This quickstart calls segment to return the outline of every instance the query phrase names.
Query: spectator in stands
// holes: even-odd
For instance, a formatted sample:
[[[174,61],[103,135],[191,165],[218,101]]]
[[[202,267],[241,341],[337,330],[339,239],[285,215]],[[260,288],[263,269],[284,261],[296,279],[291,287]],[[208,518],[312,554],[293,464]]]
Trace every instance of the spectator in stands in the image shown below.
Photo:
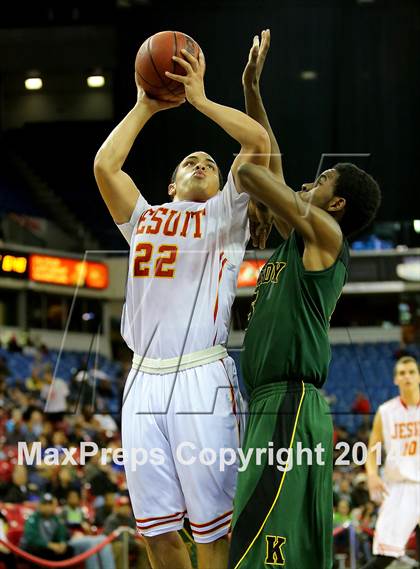
[[[8,569],[16,569],[16,562],[14,554],[5,546],[0,542],[0,562],[4,563]],[[0,540],[7,540],[7,534],[9,529],[6,517],[0,512]]]
[[[28,473],[25,465],[15,465],[12,475],[12,482],[4,485],[0,490],[1,501],[13,503],[21,503],[29,500],[30,494],[30,489],[28,483]]]
[[[6,377],[0,373],[0,409],[10,409],[12,405],[12,402],[7,392],[6,379]]]
[[[85,534],[90,534],[90,527],[87,516],[80,504],[80,492],[74,489],[70,489],[67,493],[66,502],[62,509],[62,518],[64,523],[69,530],[81,530]]]
[[[364,563],[368,562],[372,557],[371,550],[372,552],[372,538],[376,521],[376,507],[374,503],[370,501],[368,501],[360,508],[353,511],[353,513],[356,512],[356,517],[355,522],[358,534],[358,539],[361,555],[360,561]]]
[[[349,433],[345,427],[339,425],[335,425],[334,428],[334,443],[335,445],[340,442],[348,442],[350,445],[351,439],[351,437]]]
[[[54,423],[62,421],[63,417],[67,410],[67,398],[69,394],[69,389],[67,383],[62,379],[58,377],[53,377],[52,368],[49,366],[45,369],[43,378],[44,382],[40,395],[42,401],[45,405],[44,410],[49,420]]]
[[[361,530],[367,531],[372,534],[375,526],[376,520],[377,514],[376,516],[377,507],[372,501],[368,500],[360,509],[360,512],[357,517],[357,521],[358,525]]]
[[[22,351],[22,349],[18,344],[16,337],[16,336],[12,335],[7,344],[7,348],[9,352],[13,353],[17,353]]]
[[[68,448],[68,441],[67,437],[63,431],[59,430],[55,430],[52,434],[51,439],[51,443],[53,447],[60,451],[64,448]]]
[[[73,375],[70,384],[70,393],[69,400],[71,401],[74,412],[78,412],[86,406],[91,407],[93,398],[93,390],[94,390],[89,372],[87,368],[88,363],[86,358],[83,358],[79,368]]]
[[[49,354],[49,348],[43,343],[41,343],[39,347],[40,354],[43,356],[48,356]]]
[[[90,405],[84,405],[80,414],[77,418],[76,424],[82,429],[83,435],[87,440],[96,440],[97,435],[100,430],[100,426],[94,418],[92,409]]]
[[[337,505],[340,500],[347,500],[350,504],[351,498],[351,486],[349,481],[347,477],[343,477],[338,484],[338,487],[336,487],[335,492],[337,496]]]
[[[31,371],[31,376],[26,379],[25,384],[26,389],[30,395],[34,396],[39,398],[44,385],[44,383],[40,375],[39,369],[34,365]]]
[[[104,504],[96,509],[94,524],[98,527],[103,527],[106,518],[111,514],[112,514],[115,500],[115,492],[107,492],[104,496]]]
[[[24,531],[21,542],[21,548],[40,558],[58,561],[71,558],[74,554],[73,547],[68,544],[68,533],[66,528],[59,518],[56,513],[57,507],[57,503],[54,497],[50,494],[43,494],[37,510],[27,520],[24,527]]]
[[[371,406],[369,401],[366,395],[362,392],[358,392],[354,401],[351,408],[351,411],[356,414],[363,416],[363,424],[368,425],[370,424],[370,418]]]
[[[6,444],[13,446],[17,445],[19,441],[24,440],[24,423],[22,413],[19,408],[14,408],[11,412],[11,416],[7,421],[5,426],[6,432]]]
[[[333,515],[333,526],[338,527],[351,522],[352,520],[351,516],[350,503],[347,499],[340,499],[336,508]]]
[[[70,543],[73,547],[76,555],[86,552],[101,543],[106,538],[102,535],[96,536],[91,536],[91,529],[87,515],[81,505],[80,493],[74,490],[69,490],[67,497],[67,501],[62,510],[62,519],[69,531],[73,533]],[[87,558],[85,562],[85,569],[115,569],[113,551],[109,543],[97,553]]]
[[[28,407],[28,398],[26,394],[22,390],[18,384],[14,385],[16,386],[8,388],[8,394],[12,402],[12,406],[17,407],[23,410]]]
[[[105,521],[103,530],[105,534],[109,535],[113,531],[122,526],[126,527],[135,528],[135,521],[133,516],[129,499],[127,496],[121,496],[116,500],[113,513],[108,516]],[[129,565],[139,569],[146,569],[150,568],[144,541],[137,539],[131,533],[129,536],[129,552],[136,557],[135,565]],[[116,567],[116,569],[124,569],[123,562],[123,537],[122,535],[114,541],[112,543]]]
[[[112,416],[108,414],[94,414],[93,418],[98,429],[104,436],[108,438],[112,438],[116,434],[118,430],[118,426]]]
[[[365,417],[365,419],[363,423],[358,429],[356,433],[356,440],[365,444],[367,448],[371,429],[371,417],[370,415]]]
[[[36,356],[40,353],[39,352],[31,338],[28,336],[26,343],[23,347],[22,351],[25,356]]]
[[[72,490],[80,491],[80,481],[77,479],[75,470],[70,466],[61,466],[56,473],[56,477],[52,480],[49,486],[49,492],[53,494],[57,499],[59,503],[64,503],[69,491]]]
[[[99,452],[97,455],[92,456],[84,471],[85,477],[85,481],[90,484],[90,491],[93,496],[102,498],[101,500],[97,500],[95,505],[99,506],[103,504],[103,496],[108,492],[117,492],[117,477],[108,464],[105,465],[101,464],[101,456]]]
[[[38,441],[41,434],[42,434],[44,426],[43,423],[43,416],[42,412],[38,409],[33,407],[29,407],[23,415],[23,418],[26,423],[23,430],[24,434],[24,439],[27,443],[31,442]]]
[[[358,473],[353,480],[353,488],[351,494],[351,503],[353,508],[357,508],[366,504],[369,500],[369,492],[367,486],[367,475],[364,473]]]

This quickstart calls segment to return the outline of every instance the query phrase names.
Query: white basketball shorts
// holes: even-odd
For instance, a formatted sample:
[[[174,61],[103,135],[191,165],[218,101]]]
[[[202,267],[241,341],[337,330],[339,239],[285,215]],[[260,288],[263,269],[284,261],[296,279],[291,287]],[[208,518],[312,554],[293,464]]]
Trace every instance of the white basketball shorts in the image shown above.
[[[232,514],[238,464],[237,453],[242,431],[243,409],[234,361],[229,357],[217,361],[175,373],[161,375],[145,373],[133,368],[130,372],[125,385],[122,412],[122,442],[125,455],[125,467],[128,487],[138,530],[142,534],[150,537],[182,528],[185,515],[189,519],[195,541],[199,543],[211,542],[226,534],[229,530]]]
[[[385,499],[380,509],[375,531],[373,546],[373,554],[380,555],[398,558],[404,555],[406,544],[411,534],[420,520],[420,483],[410,482],[396,482],[387,484],[389,494]]]

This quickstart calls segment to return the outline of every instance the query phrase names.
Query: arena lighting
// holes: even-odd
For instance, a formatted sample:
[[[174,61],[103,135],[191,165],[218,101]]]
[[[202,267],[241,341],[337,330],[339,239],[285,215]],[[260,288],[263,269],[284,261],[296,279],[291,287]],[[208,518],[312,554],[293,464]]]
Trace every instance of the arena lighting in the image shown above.
[[[414,258],[404,258],[402,263],[398,264],[396,268],[396,272],[399,278],[407,281],[416,282],[420,282],[420,262],[418,258],[412,257]]]
[[[28,90],[37,90],[41,89],[43,85],[43,80],[39,77],[30,77],[26,79],[25,80],[25,88]]]
[[[318,78],[318,74],[316,71],[312,70],[302,70],[300,73],[300,78],[303,80],[314,80]]]
[[[102,75],[97,74],[99,75],[91,75],[87,77],[87,83],[90,88],[99,88],[104,86],[105,84],[105,77]]]
[[[418,218],[417,220],[413,220],[413,226],[414,230],[416,233],[420,233],[420,221]]]

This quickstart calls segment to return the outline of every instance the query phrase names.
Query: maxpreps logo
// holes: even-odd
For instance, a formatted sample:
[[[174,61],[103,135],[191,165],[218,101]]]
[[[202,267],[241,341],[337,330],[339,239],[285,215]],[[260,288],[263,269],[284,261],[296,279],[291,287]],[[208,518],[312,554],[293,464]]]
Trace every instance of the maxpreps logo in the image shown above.
[[[267,535],[265,536],[266,542],[266,552],[265,565],[274,566],[285,566],[285,557],[282,549],[285,544],[287,540],[285,537],[279,536]]]

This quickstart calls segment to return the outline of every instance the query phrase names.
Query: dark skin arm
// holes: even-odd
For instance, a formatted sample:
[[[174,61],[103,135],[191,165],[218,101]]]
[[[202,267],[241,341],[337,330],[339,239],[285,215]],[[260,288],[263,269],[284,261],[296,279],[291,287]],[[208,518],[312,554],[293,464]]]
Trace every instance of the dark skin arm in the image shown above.
[[[275,175],[267,168],[250,164],[243,164],[238,171],[238,178],[245,191],[249,193],[253,199],[262,203],[272,211],[275,216],[279,216],[283,219],[302,236],[305,245],[303,257],[303,264],[306,270],[317,271],[329,268],[336,260],[342,245],[342,233],[340,227],[332,215],[326,211],[304,200],[283,182],[280,177]]]
[[[261,42],[256,35],[249,53],[249,58],[243,73],[242,80],[247,114],[261,124],[266,130],[270,138],[271,150],[269,169],[281,182],[285,184],[280,148],[269,121],[263,102],[260,90],[260,79],[270,44],[270,30],[264,30],[261,35]],[[288,237],[292,228],[288,222],[279,215],[275,215],[259,202],[251,201],[249,208],[251,235],[254,246],[265,247],[265,242],[270,232],[273,221],[277,230],[284,239]]]

